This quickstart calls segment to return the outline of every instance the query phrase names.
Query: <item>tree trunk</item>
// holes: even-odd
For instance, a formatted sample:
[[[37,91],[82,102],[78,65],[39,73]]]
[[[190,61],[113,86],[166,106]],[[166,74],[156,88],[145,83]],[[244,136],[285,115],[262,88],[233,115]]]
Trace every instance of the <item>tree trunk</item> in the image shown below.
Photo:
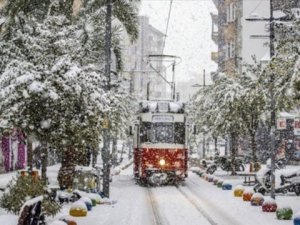
[[[62,190],[65,189],[72,188],[73,184],[74,174],[75,176],[75,170],[77,155],[76,149],[74,146],[70,146],[66,148],[65,147],[62,154],[62,158],[61,167],[58,174],[58,180],[60,187]]]
[[[47,163],[48,159],[48,148],[47,143],[42,142],[41,145],[42,145],[41,148],[41,175],[42,181],[44,185],[47,185],[47,171],[48,161]]]
[[[214,146],[215,150],[214,154],[216,155],[218,153],[218,149],[217,142],[218,141],[217,137],[214,137]]]
[[[231,139],[231,144],[230,148],[231,156],[231,175],[236,175],[237,173],[236,174],[235,162],[237,153],[237,149],[238,145],[237,146],[238,140],[237,142],[238,138],[238,135],[236,133],[232,132],[230,135]]]
[[[27,164],[29,168],[30,173],[33,169],[33,145],[31,139],[30,141],[28,137],[27,146]]]
[[[117,139],[118,138],[114,137],[112,139],[112,153],[111,160],[112,166],[116,166],[118,163],[118,159],[117,144]]]
[[[252,156],[252,160],[255,164],[258,160],[257,155],[257,145],[256,141],[255,132],[251,132],[251,140]]]
[[[110,190],[110,138],[109,131],[108,129],[104,129],[103,132],[103,146],[101,154],[102,155],[103,167],[103,186],[102,191],[103,189],[103,195],[108,198],[109,198]]]
[[[92,148],[92,167],[96,167],[95,166],[97,162],[98,153],[98,149],[93,147]]]

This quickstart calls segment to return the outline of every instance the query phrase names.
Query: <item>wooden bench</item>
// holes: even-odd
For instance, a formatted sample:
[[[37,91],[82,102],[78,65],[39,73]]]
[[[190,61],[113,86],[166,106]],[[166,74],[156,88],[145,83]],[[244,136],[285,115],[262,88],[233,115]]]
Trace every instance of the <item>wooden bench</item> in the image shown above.
[[[256,184],[257,183],[256,174],[257,173],[247,172],[249,173],[245,172],[245,173],[244,172],[236,174],[239,176],[242,176],[244,179],[243,185],[248,186],[252,186]]]

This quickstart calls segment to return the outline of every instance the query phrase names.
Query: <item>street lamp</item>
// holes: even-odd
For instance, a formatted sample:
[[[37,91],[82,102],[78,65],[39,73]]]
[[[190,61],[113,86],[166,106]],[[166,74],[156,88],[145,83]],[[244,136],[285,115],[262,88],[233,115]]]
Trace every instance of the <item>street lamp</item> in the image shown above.
[[[275,142],[276,122],[275,99],[274,96],[274,82],[275,78],[273,73],[271,73],[270,76],[270,84],[271,84],[270,88],[270,92],[271,110],[270,108],[271,114],[271,127],[270,131],[271,145],[271,192],[271,196],[274,200],[275,198],[275,165],[276,149]],[[273,0],[270,0],[270,56],[271,60],[274,55],[274,40],[275,36],[274,31],[274,27],[273,6]]]
[[[275,168],[276,146],[275,142],[276,130],[276,114],[275,107],[274,86],[274,82],[275,78],[273,73],[271,73],[270,76],[270,81],[269,79],[270,87],[269,91],[270,93],[270,121],[271,125],[270,130],[270,138],[271,142],[270,146],[271,160],[271,196],[274,200],[275,198]],[[274,30],[274,22],[275,20],[273,14],[273,0],[270,0],[270,17],[268,18],[248,18],[245,20],[252,21],[269,21],[270,31],[269,39],[270,41],[270,61],[274,55],[275,51],[274,44],[275,35]]]
[[[106,113],[104,117],[103,128],[103,146],[101,154],[102,155],[103,167],[103,194],[104,196],[109,198],[110,185],[109,181],[110,173],[110,140],[109,121],[108,116]],[[109,91],[111,87],[110,88],[111,82],[111,62],[112,30],[112,1],[110,0],[106,0],[106,10],[105,43],[105,75],[107,79],[106,87],[107,91]]]
[[[203,149],[202,156],[204,160],[206,156],[206,144],[205,131],[203,131],[202,149]],[[205,87],[206,85],[205,80],[206,82],[205,68],[203,71],[203,83],[202,85],[197,83],[192,85],[192,87]]]

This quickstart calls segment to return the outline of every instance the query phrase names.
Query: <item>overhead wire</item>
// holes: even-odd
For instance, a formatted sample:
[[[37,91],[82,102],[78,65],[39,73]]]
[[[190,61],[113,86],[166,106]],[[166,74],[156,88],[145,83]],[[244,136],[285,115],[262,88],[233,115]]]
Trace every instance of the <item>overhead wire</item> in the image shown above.
[[[163,54],[165,46],[167,35],[169,25],[170,19],[172,8],[173,0],[170,0],[170,4],[168,16],[166,28],[164,42],[163,40],[162,53]]]

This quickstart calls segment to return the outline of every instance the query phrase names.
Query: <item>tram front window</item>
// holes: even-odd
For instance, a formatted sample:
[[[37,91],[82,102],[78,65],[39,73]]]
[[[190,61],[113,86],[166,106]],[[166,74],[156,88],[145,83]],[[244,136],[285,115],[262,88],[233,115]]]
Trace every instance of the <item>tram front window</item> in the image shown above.
[[[184,144],[185,136],[185,128],[184,123],[159,123],[143,122],[141,126],[140,133],[140,137],[141,143],[149,142],[156,143],[171,143]]]
[[[152,137],[152,142],[170,143],[174,143],[174,127],[173,123],[155,123],[153,124]]]

